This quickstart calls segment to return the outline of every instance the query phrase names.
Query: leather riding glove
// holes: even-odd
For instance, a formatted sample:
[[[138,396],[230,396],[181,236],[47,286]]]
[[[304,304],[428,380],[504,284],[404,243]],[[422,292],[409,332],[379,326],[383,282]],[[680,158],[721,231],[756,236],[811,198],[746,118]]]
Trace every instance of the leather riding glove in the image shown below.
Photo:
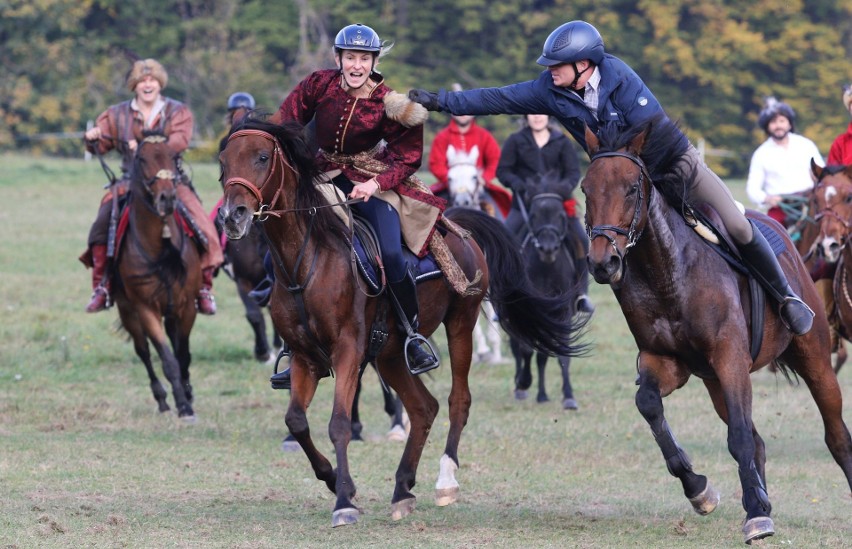
[[[438,95],[439,94],[420,89],[413,89],[408,92],[408,98],[413,101],[422,105],[429,111],[441,112],[442,110],[438,102]]]

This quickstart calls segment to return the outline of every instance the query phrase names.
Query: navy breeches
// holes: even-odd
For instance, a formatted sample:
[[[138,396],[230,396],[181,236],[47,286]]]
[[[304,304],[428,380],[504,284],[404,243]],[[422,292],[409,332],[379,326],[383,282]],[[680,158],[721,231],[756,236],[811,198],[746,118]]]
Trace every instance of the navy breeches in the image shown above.
[[[401,226],[398,213],[390,204],[374,196],[367,202],[363,202],[351,205],[354,211],[369,222],[377,236],[388,281],[392,283],[399,282],[405,277],[407,267],[402,250]],[[333,183],[348,196],[354,185],[345,176],[341,175],[333,179]]]

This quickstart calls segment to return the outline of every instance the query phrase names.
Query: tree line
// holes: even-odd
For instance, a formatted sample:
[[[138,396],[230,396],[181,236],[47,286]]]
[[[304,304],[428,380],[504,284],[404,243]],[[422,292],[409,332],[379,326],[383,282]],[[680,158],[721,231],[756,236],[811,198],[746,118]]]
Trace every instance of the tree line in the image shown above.
[[[601,31],[608,51],[624,59],[646,82],[672,117],[680,121],[690,138],[733,154],[707,159],[722,175],[743,176],[752,150],[765,138],[755,123],[764,98],[771,94],[791,104],[798,113],[798,131],[815,141],[825,156],[831,142],[850,122],[840,100],[841,85],[852,79],[852,4],[845,0],[658,0],[430,0],[144,0],[136,3],[113,0],[10,0],[0,5],[0,150],[25,150],[48,154],[77,155],[82,149],[77,134],[107,106],[132,96],[125,88],[125,75],[134,59],[152,57],[162,62],[170,74],[165,94],[189,104],[196,118],[196,140],[213,144],[223,131],[227,97],[236,90],[252,92],[262,110],[274,111],[293,85],[313,70],[334,66],[331,43],[338,29],[355,21],[369,25],[395,45],[379,66],[391,87],[403,92],[413,87],[436,89],[458,82],[465,88],[503,85],[536,77],[541,68],[534,63],[550,30],[570,19],[586,19]],[[502,142],[517,126],[513,117],[498,116],[479,119]],[[447,115],[433,114],[427,126],[427,140],[448,121]]]

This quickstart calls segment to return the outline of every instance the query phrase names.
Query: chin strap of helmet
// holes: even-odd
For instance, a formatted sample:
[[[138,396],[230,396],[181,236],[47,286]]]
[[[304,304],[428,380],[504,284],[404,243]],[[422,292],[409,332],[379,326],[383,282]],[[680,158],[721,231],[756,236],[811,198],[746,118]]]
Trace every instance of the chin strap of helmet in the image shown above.
[[[578,71],[576,62],[571,62],[572,66],[575,72],[575,76],[573,80],[569,86],[570,89],[577,91],[576,86],[581,76],[590,69],[594,66],[589,62],[586,68],[582,71]]]

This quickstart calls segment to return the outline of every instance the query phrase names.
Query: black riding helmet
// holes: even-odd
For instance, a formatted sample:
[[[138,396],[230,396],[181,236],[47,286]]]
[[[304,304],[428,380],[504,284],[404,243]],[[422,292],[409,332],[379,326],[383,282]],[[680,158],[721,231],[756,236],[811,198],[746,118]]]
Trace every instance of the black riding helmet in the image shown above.
[[[777,116],[781,115],[789,120],[791,127],[791,131],[795,132],[796,113],[787,103],[778,101],[774,96],[766,97],[764,109],[760,113],[758,119],[758,125],[764,132],[769,133],[768,128],[769,123]]]
[[[235,92],[228,98],[227,109],[231,111],[239,108],[254,109],[256,104],[252,95],[246,92]]]
[[[604,45],[601,35],[594,26],[584,21],[574,20],[563,24],[550,33],[544,44],[542,54],[538,59],[537,63],[544,66],[550,66],[567,63],[575,63],[582,60],[587,59],[596,65],[600,65],[605,53]]]

